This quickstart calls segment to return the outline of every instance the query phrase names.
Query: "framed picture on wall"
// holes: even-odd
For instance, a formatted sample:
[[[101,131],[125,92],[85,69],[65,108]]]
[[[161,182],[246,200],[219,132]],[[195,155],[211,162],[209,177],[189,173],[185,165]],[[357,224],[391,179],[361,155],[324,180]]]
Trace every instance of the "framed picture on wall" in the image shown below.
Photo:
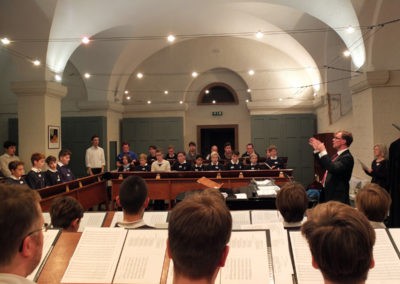
[[[329,116],[329,120],[330,124],[332,124],[338,120],[340,119],[342,113],[341,112],[341,94],[329,94],[328,92],[328,98]]]
[[[61,134],[59,126],[48,126],[48,148],[51,149],[59,149],[60,147]]]

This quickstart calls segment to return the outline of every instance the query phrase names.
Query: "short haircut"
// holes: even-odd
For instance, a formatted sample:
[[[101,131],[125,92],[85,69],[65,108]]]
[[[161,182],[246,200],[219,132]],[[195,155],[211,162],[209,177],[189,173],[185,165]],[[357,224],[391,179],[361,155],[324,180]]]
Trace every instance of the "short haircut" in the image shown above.
[[[258,159],[258,155],[255,153],[251,153],[253,154],[250,154],[249,158],[250,156],[250,158],[255,157]]]
[[[59,159],[62,157],[69,155],[70,155],[71,157],[72,153],[69,149],[61,149],[58,156]]]
[[[62,196],[54,199],[51,205],[49,212],[50,213],[52,226],[55,228],[60,228],[67,229],[75,219],[82,219],[84,210],[81,204],[75,199],[69,196]]]
[[[373,260],[373,246],[375,242],[375,232],[367,219],[362,213],[348,205],[335,201],[319,204],[309,212],[308,219],[303,225],[301,230],[308,242],[314,260],[322,273],[324,278],[333,282],[344,283],[355,283],[366,280],[369,269]]]
[[[189,147],[192,146],[196,146],[196,143],[192,141],[190,142],[189,143]]]
[[[151,145],[147,148],[157,150],[157,146],[153,145]]]
[[[96,138],[101,138],[96,134],[91,137],[91,141],[92,141]]]
[[[390,196],[388,192],[377,184],[369,183],[359,190],[356,196],[356,205],[357,209],[363,213],[370,221],[381,222],[385,220],[388,215],[389,209],[392,201]]]
[[[198,154],[198,156],[197,154],[195,158],[196,160],[200,158],[204,159],[202,155],[200,154]]]
[[[189,196],[175,206],[170,215],[168,231],[169,246],[172,259],[174,263],[174,272],[192,279],[200,279],[204,278],[211,279],[220,261],[225,248],[230,238],[232,226],[232,218],[230,212],[222,198],[217,197],[216,194],[210,193],[206,190],[201,193],[197,193]]]
[[[219,157],[219,156],[218,152],[214,152],[216,151],[212,152],[211,151],[210,157],[215,157],[213,156]]]
[[[12,171],[16,170],[18,166],[22,165],[23,167],[24,163],[21,161],[11,161],[10,163],[9,161],[8,167],[10,171]]]
[[[45,155],[41,153],[33,153],[31,156],[31,161],[32,165],[34,165],[34,161],[38,161],[42,159],[45,159]]]
[[[0,235],[0,267],[9,265],[19,249],[22,242],[39,218],[41,213],[38,209],[40,198],[39,194],[25,185],[14,185],[0,184],[0,198],[1,202],[0,211],[0,227],[2,231]]]
[[[273,150],[277,150],[277,146],[275,145],[270,145],[267,149],[268,153],[269,152]]]
[[[232,152],[233,155],[240,156],[240,155],[239,151],[235,150]]]
[[[303,220],[304,214],[308,207],[308,200],[306,192],[303,186],[299,183],[295,183],[289,182],[282,186],[282,187],[278,192],[276,198],[276,206],[286,222],[299,222]]]
[[[156,152],[154,153],[158,154],[162,154],[162,153],[161,149],[156,149]]]
[[[224,148],[228,146],[232,147],[231,143],[230,142],[226,142],[224,145]]]
[[[174,149],[174,146],[173,145],[169,145],[168,148],[169,149]]]
[[[181,155],[186,156],[186,153],[183,151],[179,151],[178,153],[177,151],[177,157],[179,154],[183,154]]]
[[[142,159],[148,160],[147,159],[147,155],[143,153],[139,155],[139,160]]]
[[[353,138],[352,133],[344,130],[340,130],[342,131],[335,132],[338,133],[340,132],[342,135],[342,140],[343,138],[346,142],[346,145],[349,147],[352,143],[353,142]]]
[[[55,156],[50,155],[46,158],[45,162],[46,160],[47,165],[48,165],[52,162],[56,162],[57,160]]]
[[[253,149],[254,147],[253,143],[249,143],[245,146],[251,146]]]
[[[126,154],[124,154],[121,159],[122,161],[124,157],[126,157],[129,164],[130,163],[132,162],[132,159],[130,155]]]
[[[15,147],[18,145],[13,141],[8,140],[4,142],[3,146],[6,150],[7,149],[13,146]]]
[[[126,146],[126,145],[129,146],[131,145],[127,142],[125,140],[123,143],[122,141],[121,147]]]
[[[119,193],[120,203],[124,211],[128,214],[138,214],[140,211],[148,195],[147,185],[144,179],[139,176],[130,176],[126,178],[121,184]]]

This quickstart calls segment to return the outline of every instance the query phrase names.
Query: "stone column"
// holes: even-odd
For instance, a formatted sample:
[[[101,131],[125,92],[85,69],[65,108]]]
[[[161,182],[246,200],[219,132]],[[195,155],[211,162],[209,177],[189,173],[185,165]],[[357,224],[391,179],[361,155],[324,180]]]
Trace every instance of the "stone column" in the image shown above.
[[[399,137],[400,132],[391,125],[393,123],[400,124],[399,105],[400,107],[400,71],[394,71],[384,70],[382,71],[376,71],[366,72],[359,76],[352,79],[350,83],[352,94],[353,113],[354,129],[353,134],[355,138],[354,144],[351,148],[355,157],[360,159],[365,163],[370,164],[373,159],[373,154],[372,149],[374,144],[382,143],[389,147],[390,143]],[[353,175],[370,179],[363,172],[359,164],[357,162],[354,169]]]
[[[58,136],[60,147],[59,149],[49,149],[49,126],[56,126],[61,130],[61,99],[66,96],[67,88],[56,82],[40,81],[24,81],[22,82],[11,82],[11,90],[17,95],[18,111],[18,117],[19,155],[21,160],[25,162],[27,171],[31,166],[30,158],[32,153],[37,152],[43,153],[46,157],[49,155],[58,156],[58,153],[62,146],[62,131]]]

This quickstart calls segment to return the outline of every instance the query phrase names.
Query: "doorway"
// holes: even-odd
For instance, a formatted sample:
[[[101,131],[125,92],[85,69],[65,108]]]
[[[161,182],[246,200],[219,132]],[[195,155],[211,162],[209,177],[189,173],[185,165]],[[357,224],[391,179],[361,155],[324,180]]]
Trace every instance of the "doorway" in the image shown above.
[[[201,125],[197,127],[198,146],[199,144],[201,153],[204,157],[209,153],[212,145],[217,145],[220,156],[222,156],[224,152],[224,145],[226,142],[230,142],[232,146],[232,149],[235,149],[238,144],[238,125]]]

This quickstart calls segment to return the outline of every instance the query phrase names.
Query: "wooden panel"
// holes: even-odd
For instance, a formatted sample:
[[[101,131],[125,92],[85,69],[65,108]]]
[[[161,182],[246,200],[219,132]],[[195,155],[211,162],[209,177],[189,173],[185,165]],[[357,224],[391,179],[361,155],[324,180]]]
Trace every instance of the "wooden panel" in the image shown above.
[[[306,185],[312,182],[313,178],[313,158],[311,149],[308,144],[308,138],[314,135],[316,130],[316,122],[315,115],[311,114],[289,114],[285,115],[277,115],[251,116],[252,136],[252,142],[256,145],[256,149],[260,154],[264,154],[264,150],[271,144],[278,146],[278,156],[288,156],[288,168],[294,169],[294,175],[296,180]],[[262,141],[267,142],[262,145]]]
[[[155,145],[166,151],[169,145],[173,145],[176,149],[183,149],[183,122],[182,118],[125,118],[122,122],[122,127],[121,132],[123,141],[128,141],[131,145],[132,150],[137,153],[148,153],[148,145]]]
[[[70,149],[72,153],[70,164],[70,168],[76,177],[81,177],[86,176],[85,157],[86,149],[91,146],[90,141],[92,135],[97,134],[100,139],[100,146],[104,148],[106,158],[107,156],[107,150],[108,146],[106,142],[107,136],[107,122],[106,117],[97,116],[95,117],[62,117],[61,123],[62,147]]]

